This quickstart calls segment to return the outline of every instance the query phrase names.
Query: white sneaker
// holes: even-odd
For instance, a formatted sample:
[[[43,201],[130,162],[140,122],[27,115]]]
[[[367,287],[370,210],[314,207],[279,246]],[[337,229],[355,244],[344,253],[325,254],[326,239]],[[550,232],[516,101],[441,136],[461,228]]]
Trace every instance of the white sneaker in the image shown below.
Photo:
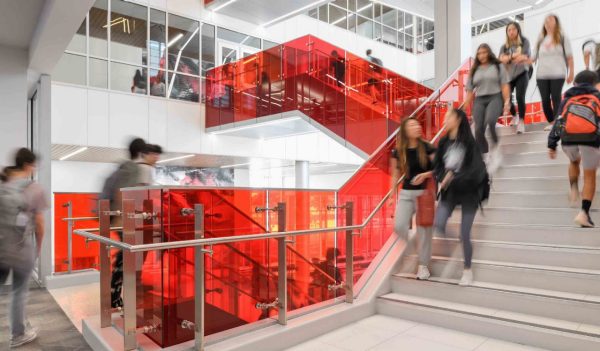
[[[590,217],[586,212],[582,210],[578,214],[574,219],[575,223],[584,228],[594,228],[594,226],[595,226]]]
[[[571,207],[577,206],[579,204],[580,196],[579,191],[577,186],[572,186],[569,195],[569,200]]]
[[[473,274],[471,269],[464,269],[462,277],[459,283],[460,286],[468,286],[472,285],[473,281]]]
[[[36,339],[38,335],[38,331],[37,328],[27,328],[24,333],[23,335],[13,338],[10,341],[10,348],[15,348],[31,342]]]
[[[521,134],[525,133],[525,122],[520,120],[517,126],[517,134]]]
[[[520,119],[519,117],[515,116],[514,116],[511,121],[511,126],[515,126],[519,125]]]
[[[420,280],[428,280],[430,277],[430,273],[427,266],[421,265],[418,266],[417,279]]]
[[[495,174],[500,167],[502,163],[503,159],[503,156],[501,151],[499,145],[495,145],[497,146],[490,152],[490,158],[488,164],[488,170],[489,174]]]

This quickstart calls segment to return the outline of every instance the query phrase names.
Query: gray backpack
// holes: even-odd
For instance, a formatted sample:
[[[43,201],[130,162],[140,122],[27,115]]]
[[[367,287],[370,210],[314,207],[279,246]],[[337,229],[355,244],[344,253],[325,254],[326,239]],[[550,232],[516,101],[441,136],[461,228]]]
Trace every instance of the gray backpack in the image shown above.
[[[5,183],[0,185],[0,246],[5,248],[13,244],[17,244],[21,243],[26,239],[26,235],[32,223],[31,214],[27,212],[28,205],[24,193],[25,189],[33,183],[30,181],[22,181],[20,182],[13,182]]]

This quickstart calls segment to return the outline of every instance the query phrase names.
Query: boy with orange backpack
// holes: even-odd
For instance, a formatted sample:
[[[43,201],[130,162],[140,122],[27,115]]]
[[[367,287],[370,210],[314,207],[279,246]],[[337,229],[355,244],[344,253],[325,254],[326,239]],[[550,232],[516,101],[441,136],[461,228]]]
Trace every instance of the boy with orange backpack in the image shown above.
[[[575,218],[575,222],[582,227],[590,228],[595,227],[589,213],[596,189],[596,172],[600,164],[600,93],[595,87],[599,80],[598,73],[586,70],[579,73],[575,78],[575,86],[569,89],[566,93],[559,109],[560,115],[548,137],[549,158],[555,159],[558,142],[560,140],[564,152],[570,160],[569,177],[571,188],[570,200],[575,203],[579,197],[578,181],[580,172],[579,166],[582,162],[584,173],[584,184],[582,194],[582,209]]]

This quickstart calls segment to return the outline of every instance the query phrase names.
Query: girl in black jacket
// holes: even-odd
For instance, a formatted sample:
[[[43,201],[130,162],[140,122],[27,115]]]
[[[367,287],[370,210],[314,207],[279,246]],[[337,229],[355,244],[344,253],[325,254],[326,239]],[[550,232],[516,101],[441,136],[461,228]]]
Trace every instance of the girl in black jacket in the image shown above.
[[[471,237],[471,230],[477,210],[481,203],[483,197],[482,192],[488,178],[485,164],[470,129],[467,117],[464,111],[453,109],[446,114],[445,123],[447,134],[440,140],[434,162],[434,173],[440,184],[440,192],[441,196],[436,213],[435,226],[439,233],[445,233],[446,225],[449,218],[457,205],[461,206],[462,217],[461,224],[461,239],[465,258],[463,275],[459,284],[463,286],[472,285],[473,275],[471,269],[472,252]]]

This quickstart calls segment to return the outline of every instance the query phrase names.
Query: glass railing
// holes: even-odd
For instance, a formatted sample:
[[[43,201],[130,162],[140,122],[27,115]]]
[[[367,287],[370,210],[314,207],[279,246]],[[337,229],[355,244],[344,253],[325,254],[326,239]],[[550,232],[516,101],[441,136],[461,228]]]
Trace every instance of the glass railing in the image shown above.
[[[379,147],[384,140],[396,130],[401,119],[411,114],[431,94],[432,90],[385,68],[377,66],[354,54],[309,35],[274,47],[209,71],[207,77],[206,128],[210,131],[218,127],[222,129],[256,121],[260,118],[295,111],[302,113],[328,130],[369,155]]]
[[[397,130],[389,131],[392,125],[401,121],[399,109],[394,113],[387,112],[383,139],[363,166],[337,191],[274,189],[157,187],[135,188],[124,190],[123,212],[112,214],[123,216],[124,236],[123,244],[106,240],[108,220],[101,220],[100,237],[78,230],[76,234],[102,241],[101,247],[108,245],[125,248],[124,320],[126,349],[134,346],[136,342],[132,328],[146,334],[160,346],[167,347],[192,339],[202,343],[204,336],[251,324],[263,319],[273,319],[285,325],[289,313],[323,302],[350,301],[359,294],[378,255],[392,234],[394,198],[391,189],[390,151],[394,147]],[[417,106],[408,108],[407,116],[413,116],[422,123],[427,140],[440,135],[445,113],[449,108],[460,106],[465,96],[464,87],[470,65],[467,61],[442,86]],[[338,87],[304,74],[292,86],[304,84],[326,86],[337,94],[353,94],[362,100],[367,94],[356,85],[350,90],[351,80],[344,80],[349,86]],[[351,59],[347,66],[368,78],[370,68],[353,64]],[[107,273],[101,268],[101,286],[106,285]],[[291,56],[293,45],[286,44],[284,53]],[[232,109],[231,118],[246,118]],[[344,121],[344,134],[350,122]],[[421,98],[411,96],[415,103]],[[215,112],[221,114],[221,106]],[[98,211],[105,216],[107,211]]]

